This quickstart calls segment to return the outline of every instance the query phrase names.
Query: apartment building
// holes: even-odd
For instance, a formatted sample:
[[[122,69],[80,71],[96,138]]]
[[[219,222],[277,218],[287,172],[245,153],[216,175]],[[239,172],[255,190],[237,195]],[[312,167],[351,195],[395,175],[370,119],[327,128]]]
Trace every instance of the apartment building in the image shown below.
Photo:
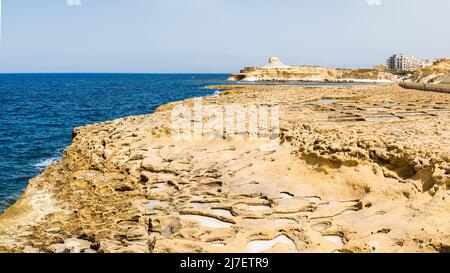
[[[414,56],[410,56],[399,53],[393,55],[387,59],[387,68],[390,70],[403,70],[410,71],[417,70],[424,67],[430,66],[432,63],[428,61],[424,61],[416,59]]]

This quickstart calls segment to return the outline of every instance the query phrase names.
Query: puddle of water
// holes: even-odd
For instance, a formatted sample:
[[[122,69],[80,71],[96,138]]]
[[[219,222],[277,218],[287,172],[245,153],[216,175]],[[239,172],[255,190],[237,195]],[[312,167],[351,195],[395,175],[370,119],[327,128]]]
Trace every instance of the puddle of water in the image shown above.
[[[431,114],[438,115],[446,115],[450,114],[450,110],[445,110],[434,109],[426,111]]]
[[[216,202],[212,203],[197,203],[193,202],[195,203],[191,203],[192,207],[196,208],[197,209],[201,209],[210,211],[214,214],[220,216],[227,216],[231,217],[233,216],[229,210],[223,209],[212,209],[211,207],[215,205],[219,205],[220,204]]]
[[[247,244],[247,249],[248,253],[260,253],[265,251],[271,248],[277,244],[278,243],[286,244],[290,247],[295,249],[295,245],[293,241],[285,235],[281,235],[272,240],[260,240],[252,241]]]
[[[415,116],[426,115],[425,113],[421,112],[396,112],[397,115],[402,116]]]
[[[233,216],[229,210],[221,209],[211,209],[212,213],[216,214],[214,215],[224,216],[231,217]]]
[[[203,203],[193,202],[191,203],[192,207],[193,207],[197,209],[210,209],[213,205],[217,205],[220,203]]]
[[[361,117],[357,116],[333,116],[335,117],[330,116],[328,119],[328,121],[333,122],[353,122],[364,121],[365,119]]]
[[[214,242],[210,245],[212,245],[212,247],[219,248],[225,247],[225,244],[221,242]]]
[[[269,210],[270,208],[270,207],[262,205],[248,205],[248,210],[253,211],[258,211]]]
[[[205,227],[212,228],[228,228],[232,226],[233,224],[221,221],[217,219],[209,217],[204,216],[192,215],[183,215],[179,217],[182,219],[180,220],[188,221],[192,221],[197,222],[201,225]]]
[[[336,100],[326,99],[322,99],[318,101],[317,100],[317,104],[322,105],[327,105],[332,104],[337,102]]]
[[[158,183],[154,185],[156,186],[154,187],[149,189],[149,192],[152,193],[156,193],[164,190],[168,188],[167,184],[165,183]]]
[[[396,121],[400,120],[400,118],[396,116],[372,116],[370,117],[366,117],[365,120],[369,122],[381,122]]]
[[[293,199],[294,197],[294,195],[290,193],[286,192],[284,192],[280,193],[280,194],[283,199]]]
[[[337,247],[342,248],[344,245],[343,238],[337,235],[327,235],[323,236],[325,240],[326,240],[335,244]]]
[[[150,201],[145,207],[149,210],[152,210],[156,208],[156,207],[160,207],[164,208],[168,206],[169,203],[168,202],[164,202],[159,200],[154,200]]]

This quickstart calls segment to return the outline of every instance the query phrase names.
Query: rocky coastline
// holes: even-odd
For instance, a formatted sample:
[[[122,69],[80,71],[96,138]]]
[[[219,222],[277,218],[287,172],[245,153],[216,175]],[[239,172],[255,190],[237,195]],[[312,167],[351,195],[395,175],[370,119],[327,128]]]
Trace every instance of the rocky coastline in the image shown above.
[[[450,94],[403,89],[398,86],[231,86],[211,87],[223,90],[220,95],[203,98],[203,104],[219,106],[236,105],[244,106],[278,105],[280,115],[280,137],[275,150],[261,149],[261,143],[243,139],[178,141],[173,138],[170,124],[173,108],[180,105],[193,106],[195,99],[161,106],[154,114],[131,117],[75,128],[73,132],[73,143],[65,150],[61,161],[51,165],[41,174],[30,181],[22,197],[0,217],[0,252],[108,252],[425,252],[450,252]]]

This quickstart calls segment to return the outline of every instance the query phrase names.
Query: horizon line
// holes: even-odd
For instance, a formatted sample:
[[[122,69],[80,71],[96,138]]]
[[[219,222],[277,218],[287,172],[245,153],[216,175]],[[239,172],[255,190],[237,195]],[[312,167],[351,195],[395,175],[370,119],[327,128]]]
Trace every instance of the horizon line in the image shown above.
[[[169,75],[172,74],[213,74],[211,75],[218,74],[232,74],[232,72],[0,72],[0,75],[4,75],[25,74],[156,74],[154,75],[160,74],[158,75],[165,74]]]

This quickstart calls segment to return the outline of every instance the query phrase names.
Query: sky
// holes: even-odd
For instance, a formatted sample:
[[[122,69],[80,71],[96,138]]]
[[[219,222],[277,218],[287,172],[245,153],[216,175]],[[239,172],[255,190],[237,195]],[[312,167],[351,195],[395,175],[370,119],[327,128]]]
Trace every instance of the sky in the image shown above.
[[[384,62],[390,54],[400,52],[423,59],[450,56],[450,36],[448,15],[450,10],[450,0],[37,0],[1,0],[1,20],[0,73],[43,72],[90,72],[169,73],[188,72],[225,73],[236,72],[244,66],[263,66],[270,56],[279,56],[284,63],[292,65],[317,65],[333,67],[361,68]]]

